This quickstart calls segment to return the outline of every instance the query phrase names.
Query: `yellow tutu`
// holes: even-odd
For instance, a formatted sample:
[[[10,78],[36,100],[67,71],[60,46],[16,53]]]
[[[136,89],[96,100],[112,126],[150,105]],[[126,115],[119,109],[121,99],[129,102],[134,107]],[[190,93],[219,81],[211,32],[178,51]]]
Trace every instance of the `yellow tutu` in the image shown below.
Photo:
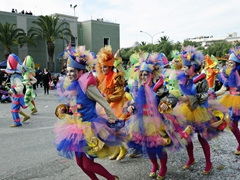
[[[180,112],[185,117],[187,121],[190,121],[196,123],[203,123],[208,121],[212,119],[212,115],[208,113],[207,109],[206,108],[198,107],[193,111],[192,112],[186,103],[184,103],[180,105],[173,110]]]
[[[144,116],[143,121],[146,121],[143,124],[143,126],[145,133],[146,136],[157,136],[155,135],[159,134],[159,130],[161,130],[160,127],[160,121],[159,124],[156,124],[155,119],[154,117],[148,117]],[[133,132],[140,132],[140,130],[142,127],[139,123],[139,121],[135,121],[135,122],[130,124],[129,129],[129,131],[130,137]],[[146,119],[147,117],[147,121]]]
[[[93,157],[104,158],[111,155],[114,151],[120,140],[121,139],[113,139],[115,136],[114,131],[105,124],[105,121],[102,121],[102,118],[96,119],[96,121],[89,122],[87,121],[82,121],[80,114],[75,114],[71,115],[65,114],[62,119],[56,122],[54,126],[54,131],[56,135],[55,143],[59,150],[63,155],[65,157],[72,158],[72,152],[78,152],[85,153]]]
[[[227,94],[219,100],[219,103],[228,108],[232,107],[232,108],[236,109],[240,109],[240,96],[230,95],[232,94]]]

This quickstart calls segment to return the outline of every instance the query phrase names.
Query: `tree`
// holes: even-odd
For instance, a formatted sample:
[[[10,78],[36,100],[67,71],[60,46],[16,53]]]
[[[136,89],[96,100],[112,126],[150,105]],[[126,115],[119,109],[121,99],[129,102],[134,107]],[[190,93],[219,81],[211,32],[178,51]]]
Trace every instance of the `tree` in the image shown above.
[[[59,16],[39,16],[37,20],[38,21],[35,21],[31,22],[37,26],[35,26],[30,28],[28,32],[29,36],[33,37],[35,39],[42,39],[46,42],[49,60],[48,70],[53,71],[53,58],[55,47],[55,40],[59,39],[63,39],[67,41],[68,43],[67,37],[72,36],[71,30],[67,27],[69,27],[69,24],[66,22],[59,22]]]
[[[236,46],[240,46],[240,41],[235,41],[234,44]]]
[[[161,37],[160,36],[160,40],[159,38],[158,43],[163,42],[161,41],[169,42],[170,42],[170,41],[169,37],[165,36]]]
[[[183,43],[183,45],[184,47],[189,46],[195,46],[193,47],[197,48],[202,45],[201,44],[200,42],[197,42],[185,40]]]
[[[217,57],[224,57],[227,53],[228,55],[228,50],[233,46],[232,44],[226,41],[220,41],[222,42],[217,42],[210,45],[207,49],[203,50],[203,53],[206,54],[213,55]]]
[[[119,54],[120,56],[120,58],[121,56],[124,63],[125,64],[127,64],[129,60],[129,58],[134,52],[135,51],[131,48],[125,48],[121,49]]]
[[[139,44],[142,46],[148,45],[147,44],[147,43],[143,41]]]
[[[172,49],[174,50],[178,50],[180,52],[182,49],[182,43],[178,41],[177,42],[172,44]]]
[[[4,25],[0,23],[0,42],[4,47],[4,53],[5,59],[7,59],[9,55],[9,54],[13,53],[11,51],[11,47],[15,46],[20,45],[21,48],[25,42],[24,39],[26,39],[26,35],[23,29],[19,28],[16,27],[16,24],[12,24],[12,25],[7,22]]]

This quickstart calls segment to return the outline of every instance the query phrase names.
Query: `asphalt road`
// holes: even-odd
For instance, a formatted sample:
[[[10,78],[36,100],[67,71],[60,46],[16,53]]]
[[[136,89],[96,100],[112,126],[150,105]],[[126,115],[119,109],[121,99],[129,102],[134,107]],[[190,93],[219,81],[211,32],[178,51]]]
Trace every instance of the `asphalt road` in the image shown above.
[[[76,164],[74,159],[68,160],[58,156],[53,143],[54,139],[53,126],[57,119],[54,114],[55,108],[59,103],[54,90],[50,90],[50,95],[44,95],[42,87],[36,90],[37,96],[35,101],[39,112],[31,116],[30,120],[24,123],[22,127],[10,128],[12,121],[10,110],[11,104],[7,103],[3,104],[0,103],[0,180],[87,180],[89,179]],[[214,139],[210,142],[212,159],[214,169],[210,175],[204,177],[201,173],[206,165],[201,147],[195,136],[194,139],[194,150],[196,162],[189,170],[182,170],[182,166],[187,162],[187,154],[185,149],[173,154],[168,153],[168,170],[165,180],[191,180],[195,179],[224,180],[235,180],[240,179],[240,157],[233,154],[237,146],[236,140],[230,131],[225,131],[225,133],[218,138]],[[120,161],[111,161],[107,159],[102,160],[98,159],[96,161],[104,165],[112,174],[116,174],[122,180],[149,180],[148,174],[151,168],[150,161],[143,157],[132,159],[127,157]],[[28,109],[23,111],[30,114]],[[104,180],[100,176],[99,180]]]

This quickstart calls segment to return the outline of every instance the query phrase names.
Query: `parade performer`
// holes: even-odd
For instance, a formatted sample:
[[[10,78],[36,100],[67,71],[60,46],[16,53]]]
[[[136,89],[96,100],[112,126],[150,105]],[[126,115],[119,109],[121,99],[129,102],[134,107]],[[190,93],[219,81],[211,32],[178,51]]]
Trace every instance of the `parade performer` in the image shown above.
[[[98,52],[97,56],[98,62],[96,66],[96,70],[97,74],[96,76],[97,80],[97,86],[100,91],[103,95],[109,104],[117,118],[124,121],[126,118],[122,112],[122,109],[124,105],[128,100],[126,96],[125,95],[124,86],[125,88],[125,81],[123,75],[123,69],[119,69],[116,67],[121,67],[122,61],[123,60],[119,57],[114,57],[111,46],[106,46],[102,48]],[[118,148],[116,148],[116,150],[114,154],[108,159],[113,160],[115,160],[113,159],[119,160],[123,159],[127,153],[127,148],[123,145]],[[114,72],[114,68],[116,68],[117,72]]]
[[[238,127],[238,123],[240,119],[240,46],[236,46],[236,47],[231,49],[230,51],[230,55],[228,61],[228,68],[230,68],[230,74],[225,71],[221,72],[221,78],[223,81],[223,85],[220,90],[216,92],[216,96],[219,96],[224,94],[227,90],[229,87],[229,93],[225,94],[219,101],[219,103],[223,105],[227,108],[229,109],[229,113],[231,122],[229,126],[232,132],[237,140],[238,144],[238,146],[235,152],[235,155],[240,155],[240,132]]]
[[[180,139],[184,137],[187,138],[190,133],[184,132],[176,120],[176,117],[171,114],[172,107],[177,103],[177,98],[169,93],[164,84],[164,78],[160,74],[160,64],[159,54],[152,55],[148,55],[144,54],[140,55],[140,66],[136,67],[135,75],[139,75],[137,79],[138,83],[133,85],[134,88],[133,93],[134,101],[128,102],[126,107],[122,110],[126,113],[134,113],[126,123],[126,127],[130,137],[129,138],[128,146],[131,148],[137,149],[144,153],[143,155],[147,154],[152,164],[152,168],[149,175],[151,177],[157,177],[158,180],[164,179],[167,171],[167,149],[172,152],[179,149],[184,146],[184,141],[186,144],[186,140]],[[159,167],[157,159],[160,159],[160,170],[157,175]],[[155,85],[156,79],[159,79],[157,83]]]
[[[201,64],[204,58],[204,56],[201,52],[197,52],[194,47],[189,46],[184,48],[184,50],[181,54],[183,60],[184,72],[178,76],[178,80],[181,91],[183,96],[179,97],[180,104],[174,110],[181,112],[185,116],[188,125],[191,125],[198,136],[198,139],[202,147],[205,156],[206,164],[204,171],[201,173],[204,175],[208,175],[212,171],[213,167],[211,160],[210,147],[208,141],[219,134],[220,131],[216,128],[222,121],[218,120],[211,112],[207,110],[208,106],[208,83],[206,80],[206,74],[198,74],[201,68]],[[193,151],[193,144],[190,140],[187,146],[188,160],[186,164],[183,168],[188,170],[195,162]]]
[[[6,73],[10,75],[11,77],[10,82],[11,80],[11,88],[9,92],[12,96],[12,104],[11,111],[14,123],[14,124],[11,125],[11,127],[18,127],[22,126],[22,125],[19,114],[24,114],[20,109],[21,107],[25,109],[27,107],[24,102],[24,98],[23,89],[24,87],[22,81],[22,69],[21,67],[22,63],[18,56],[15,55],[15,54],[11,54],[8,56],[7,63]]]
[[[67,99],[67,104],[61,104],[56,109],[56,116],[61,120],[56,123],[54,127],[54,131],[56,135],[55,144],[60,156],[68,158],[72,158],[74,153],[75,155],[77,164],[89,178],[98,180],[96,174],[100,175],[109,180],[117,180],[118,177],[110,173],[101,165],[95,162],[94,159],[98,157],[106,157],[112,154],[115,149],[115,147],[122,143],[125,138],[125,132],[120,129],[124,126],[117,118],[112,111],[108,103],[96,87],[96,80],[91,72],[85,72],[88,61],[92,59],[90,51],[85,51],[85,46],[81,46],[77,48],[76,53],[72,52],[70,48],[67,62],[66,77],[61,77],[57,85],[57,92],[60,99]],[[98,116],[96,109],[96,103],[99,103],[105,110],[108,119]]]
[[[172,62],[171,70],[167,69],[166,72],[167,70],[166,74],[168,75],[168,79],[166,84],[167,88],[171,94],[172,93],[177,98],[181,96],[181,92],[178,85],[177,77],[182,71],[183,67],[182,60],[180,54],[180,52],[176,50],[174,50],[171,52]]]
[[[35,104],[34,99],[36,97],[35,93],[33,89],[33,84],[37,83],[37,79],[33,76],[35,76],[35,65],[33,59],[30,55],[29,55],[25,57],[23,64],[23,74],[22,72],[23,79],[23,84],[25,85],[26,89],[26,90],[24,98],[25,103],[31,111],[31,114],[38,112]],[[24,120],[23,121],[23,122],[27,120],[28,119]]]
[[[209,87],[210,89],[214,89],[215,87],[215,81],[216,77],[219,72],[219,68],[218,70],[216,67],[218,63],[218,61],[212,54],[211,57],[208,55],[207,54],[204,58],[205,61],[205,65],[204,70],[206,75],[206,79],[208,82]]]
[[[133,97],[132,98],[132,94],[131,96],[133,88],[132,85],[136,82],[134,81],[138,81],[138,77],[136,76],[135,67],[135,66],[139,66],[140,53],[139,52],[135,52],[129,57],[129,61],[127,66],[124,72],[125,86],[125,91],[128,90],[129,92],[130,93],[125,93],[126,97],[130,97],[128,99],[128,101],[131,101]],[[138,149],[136,149],[132,147],[133,148],[128,149],[128,156],[131,158],[135,158],[139,156],[142,156],[142,150]]]

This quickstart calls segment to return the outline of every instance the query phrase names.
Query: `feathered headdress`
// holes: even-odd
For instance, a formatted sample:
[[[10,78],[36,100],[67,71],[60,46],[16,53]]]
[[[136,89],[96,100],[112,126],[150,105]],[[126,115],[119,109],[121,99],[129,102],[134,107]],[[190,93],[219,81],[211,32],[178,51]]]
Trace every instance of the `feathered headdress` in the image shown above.
[[[137,74],[133,71],[135,71],[135,66],[137,66],[138,65],[139,67],[139,59],[140,57],[138,52],[134,52],[134,54],[133,54],[129,57],[129,61],[127,67],[127,68],[124,72],[124,78],[127,80],[133,79],[138,77],[134,74]]]
[[[153,80],[158,79],[161,73],[162,68],[168,64],[168,61],[164,53],[146,53],[140,52],[139,57],[139,64],[135,66],[135,72],[147,71],[152,73],[153,75]]]
[[[135,64],[139,63],[140,55],[138,52],[133,52],[135,53],[131,55],[129,59],[129,60],[131,64],[131,65],[135,65]]]
[[[108,45],[100,49],[97,55],[98,62],[102,65],[105,66],[113,66],[114,64],[115,59],[114,56],[114,52],[113,54],[112,49],[110,45]]]
[[[230,55],[228,60],[234,61],[238,63],[240,63],[240,46],[236,46],[236,47],[230,49],[229,51]]]
[[[196,51],[196,48],[192,46],[186,46],[188,47],[183,47],[183,52],[181,52],[181,57],[183,60],[183,65],[186,66],[194,66],[194,68],[196,68],[200,66],[201,66],[202,60],[203,62],[204,57],[203,53],[199,51]]]
[[[174,50],[172,51],[171,52],[171,57],[173,60],[178,59],[176,60],[182,61],[181,57],[180,56],[180,52],[178,50]]]
[[[98,62],[96,66],[96,70],[99,77],[102,73],[102,69],[101,71],[102,66],[108,66],[115,67],[118,71],[119,72],[123,74],[124,72],[122,65],[123,63],[122,59],[119,55],[119,50],[114,54],[110,45],[108,45],[100,49],[97,55],[97,60]]]
[[[123,73],[124,71],[123,67],[123,63],[122,58],[119,56],[120,48],[115,54],[114,56],[115,60],[113,65],[118,71]]]
[[[64,53],[64,58],[67,58],[67,65],[68,67],[72,67],[74,68],[83,70],[87,68],[85,67],[92,63],[94,59],[94,57],[90,51],[85,50],[85,46],[80,46],[75,49],[76,48],[72,48],[70,42],[69,45],[65,48]]]
[[[173,62],[178,61],[179,61],[179,68],[174,62],[173,65],[176,70],[177,69],[181,69],[182,67],[182,61],[181,54],[178,50],[175,50],[171,51],[171,57]]]

